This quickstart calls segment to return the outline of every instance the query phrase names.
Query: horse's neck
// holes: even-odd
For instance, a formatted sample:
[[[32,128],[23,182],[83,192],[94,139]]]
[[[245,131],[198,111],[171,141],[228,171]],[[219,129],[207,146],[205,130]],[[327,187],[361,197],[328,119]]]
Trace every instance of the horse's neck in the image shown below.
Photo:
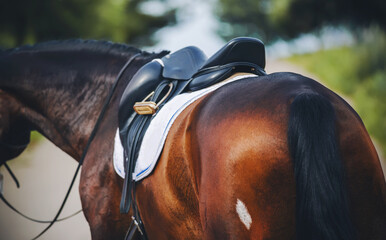
[[[90,76],[92,80],[75,91],[65,91],[61,90],[57,93],[53,92],[47,96],[47,100],[46,111],[47,117],[54,127],[54,129],[43,129],[45,135],[54,143],[67,152],[73,153],[75,158],[78,158],[82,151],[101,111],[103,104],[107,97],[117,73],[115,72],[106,73],[106,75],[98,75]],[[52,135],[56,129],[61,129],[56,133]],[[76,86],[72,86],[71,88],[76,88]]]
[[[106,59],[101,62],[96,62],[90,59],[89,64],[82,62],[71,62],[75,67],[64,65],[59,61],[52,66],[45,66],[48,68],[52,67],[51,70],[42,69],[38,79],[34,79],[32,86],[27,84],[22,85],[20,92],[26,100],[25,104],[29,106],[28,110],[25,112],[25,116],[35,128],[61,149],[69,154],[76,159],[79,159],[91,132],[101,111],[103,105],[118,73],[120,69],[124,64],[128,57],[117,59]],[[103,68],[100,66],[108,66]]]
[[[165,51],[156,54],[146,53],[126,45],[107,42],[93,41],[70,40],[70,41],[56,41],[0,52],[0,111],[0,115],[5,114],[6,118],[0,132],[0,138],[7,138],[11,139],[28,136],[29,130],[37,130],[59,147],[76,159],[80,157],[112,86],[119,72],[129,58],[135,54],[141,52],[140,56],[136,57],[121,79],[113,98],[114,108],[110,108],[111,113],[116,114],[118,102],[125,86],[135,72],[144,64],[158,57],[162,57],[169,52]],[[23,138],[17,142],[27,142]],[[17,120],[7,121],[12,117]]]

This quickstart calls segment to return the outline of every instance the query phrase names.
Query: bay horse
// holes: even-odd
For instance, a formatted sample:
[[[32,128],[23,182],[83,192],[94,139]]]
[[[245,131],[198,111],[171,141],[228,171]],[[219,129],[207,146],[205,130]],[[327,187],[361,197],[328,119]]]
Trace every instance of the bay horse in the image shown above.
[[[161,156],[153,174],[136,184],[136,200],[149,239],[386,239],[386,185],[377,153],[359,116],[343,99],[316,81],[294,73],[275,73],[264,76],[252,77],[230,83],[199,99],[182,112],[173,125],[168,136]],[[118,103],[125,87],[138,69],[150,60],[164,56],[167,52],[149,53],[121,44],[97,41],[70,40],[49,42],[2,51],[0,57],[0,162],[12,159],[20,154],[28,144],[30,132],[35,129],[76,160],[80,158],[106,98],[119,72],[131,56],[139,54],[123,74],[95,137],[83,162],[79,187],[83,211],[90,227],[92,239],[123,239],[131,221],[130,214],[119,214],[119,204],[123,180],[115,173],[112,162],[114,137],[117,127]]]

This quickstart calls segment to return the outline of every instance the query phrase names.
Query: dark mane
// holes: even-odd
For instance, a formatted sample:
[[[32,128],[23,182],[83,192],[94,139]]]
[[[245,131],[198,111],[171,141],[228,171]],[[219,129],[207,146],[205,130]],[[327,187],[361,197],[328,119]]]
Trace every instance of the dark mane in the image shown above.
[[[1,54],[13,54],[18,52],[39,51],[57,51],[80,50],[106,52],[118,55],[134,53],[142,53],[142,55],[151,55],[155,53],[146,52],[126,44],[119,43],[115,43],[110,41],[98,40],[92,40],[72,39],[69,40],[58,40],[50,41],[39,43],[32,45],[26,45],[19,47],[0,51]]]
[[[72,71],[68,71],[63,66],[73,67],[77,65],[76,73],[83,72],[88,76],[90,74],[105,74],[110,71],[116,74],[128,59],[135,54],[140,53],[140,55],[137,59],[139,64],[143,64],[155,58],[159,58],[168,54],[168,51],[162,51],[158,53],[149,53],[125,44],[115,43],[107,41],[72,39],[72,40],[51,41],[39,43],[32,45],[27,45],[2,51],[0,51],[0,88],[18,88],[25,83],[24,79],[32,74],[36,77],[39,76],[47,81],[40,80],[39,84],[53,84],[52,78],[45,77],[48,74],[55,74],[55,82],[64,82],[75,81],[78,83],[88,81],[91,77],[86,77],[82,74],[71,75]],[[86,64],[91,55],[94,62],[99,64],[98,67]],[[60,63],[63,68],[57,68],[57,65],[50,69],[50,63]],[[109,64],[109,69],[103,69],[108,62]],[[74,64],[74,60],[78,62],[84,65]],[[120,63],[116,64],[118,58]]]

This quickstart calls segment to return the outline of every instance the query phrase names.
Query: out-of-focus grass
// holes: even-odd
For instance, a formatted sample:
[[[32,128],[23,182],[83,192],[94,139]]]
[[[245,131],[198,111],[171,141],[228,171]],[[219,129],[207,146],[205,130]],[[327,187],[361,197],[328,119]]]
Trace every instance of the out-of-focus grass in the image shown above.
[[[351,99],[355,109],[361,117],[368,131],[376,140],[382,149],[383,155],[386,156],[386,56],[386,33],[376,29],[367,34],[362,42],[354,46],[321,51],[309,54],[293,56],[288,59],[291,62],[302,66],[322,80],[327,86],[338,93],[343,94]]]
[[[356,80],[354,76],[355,74],[352,69],[353,67],[353,56],[355,56],[351,49],[347,47],[336,49],[316,52],[308,54],[300,55],[296,55],[289,58],[290,61],[296,64],[300,65],[304,67],[309,71],[314,74],[322,80],[328,87],[346,95],[350,95],[354,90],[355,82]]]
[[[44,136],[42,136],[39,132],[35,131],[32,131],[30,137],[30,142],[29,147],[33,147],[37,145],[43,138],[44,140]]]

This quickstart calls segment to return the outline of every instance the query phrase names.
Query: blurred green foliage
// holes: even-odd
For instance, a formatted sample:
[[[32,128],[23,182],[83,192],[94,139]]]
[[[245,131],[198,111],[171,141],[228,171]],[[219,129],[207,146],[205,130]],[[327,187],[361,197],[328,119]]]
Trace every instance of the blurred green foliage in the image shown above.
[[[366,1],[356,0],[328,0],[324,1],[316,0],[218,0],[218,7],[217,14],[222,24],[219,34],[224,38],[228,39],[238,36],[248,36],[260,38],[269,45],[279,39],[290,40],[305,34],[313,33],[318,37],[325,27],[337,27],[349,30],[355,40],[355,45],[336,49],[317,52],[290,58],[292,62],[305,66],[310,72],[315,74],[333,90],[345,95],[352,99],[354,107],[359,113],[371,135],[377,139],[386,155],[386,67],[386,16],[386,5],[384,0],[370,0]]]
[[[40,133],[36,131],[32,131],[30,137],[30,143],[28,147],[30,148],[36,146],[38,142],[44,139],[44,136],[40,134]]]
[[[299,64],[303,66],[312,73],[319,77],[327,86],[344,95],[348,96],[352,101],[353,106],[361,117],[368,131],[377,141],[381,146],[384,156],[386,156],[386,72],[386,33],[378,28],[371,28],[364,33],[362,41],[354,46],[328,50],[302,55],[294,56],[288,59],[294,63]]]
[[[268,43],[280,38],[285,39],[292,39],[304,33],[315,32],[321,29],[325,26],[333,26],[342,25],[347,27],[354,31],[373,24],[379,25],[382,29],[386,30],[386,5],[384,0],[369,0],[365,1],[359,0],[328,0],[324,1],[316,0],[219,0],[217,13],[221,21],[224,25],[220,30],[220,35],[227,39],[237,36],[248,36],[257,37]]]
[[[6,48],[29,44],[41,41],[74,38],[87,38],[111,40],[118,42],[126,42],[135,43],[142,46],[150,43],[148,36],[156,30],[171,23],[175,22],[175,10],[171,9],[158,16],[152,16],[141,11],[141,4],[147,0],[11,0],[0,0],[0,46]]]

